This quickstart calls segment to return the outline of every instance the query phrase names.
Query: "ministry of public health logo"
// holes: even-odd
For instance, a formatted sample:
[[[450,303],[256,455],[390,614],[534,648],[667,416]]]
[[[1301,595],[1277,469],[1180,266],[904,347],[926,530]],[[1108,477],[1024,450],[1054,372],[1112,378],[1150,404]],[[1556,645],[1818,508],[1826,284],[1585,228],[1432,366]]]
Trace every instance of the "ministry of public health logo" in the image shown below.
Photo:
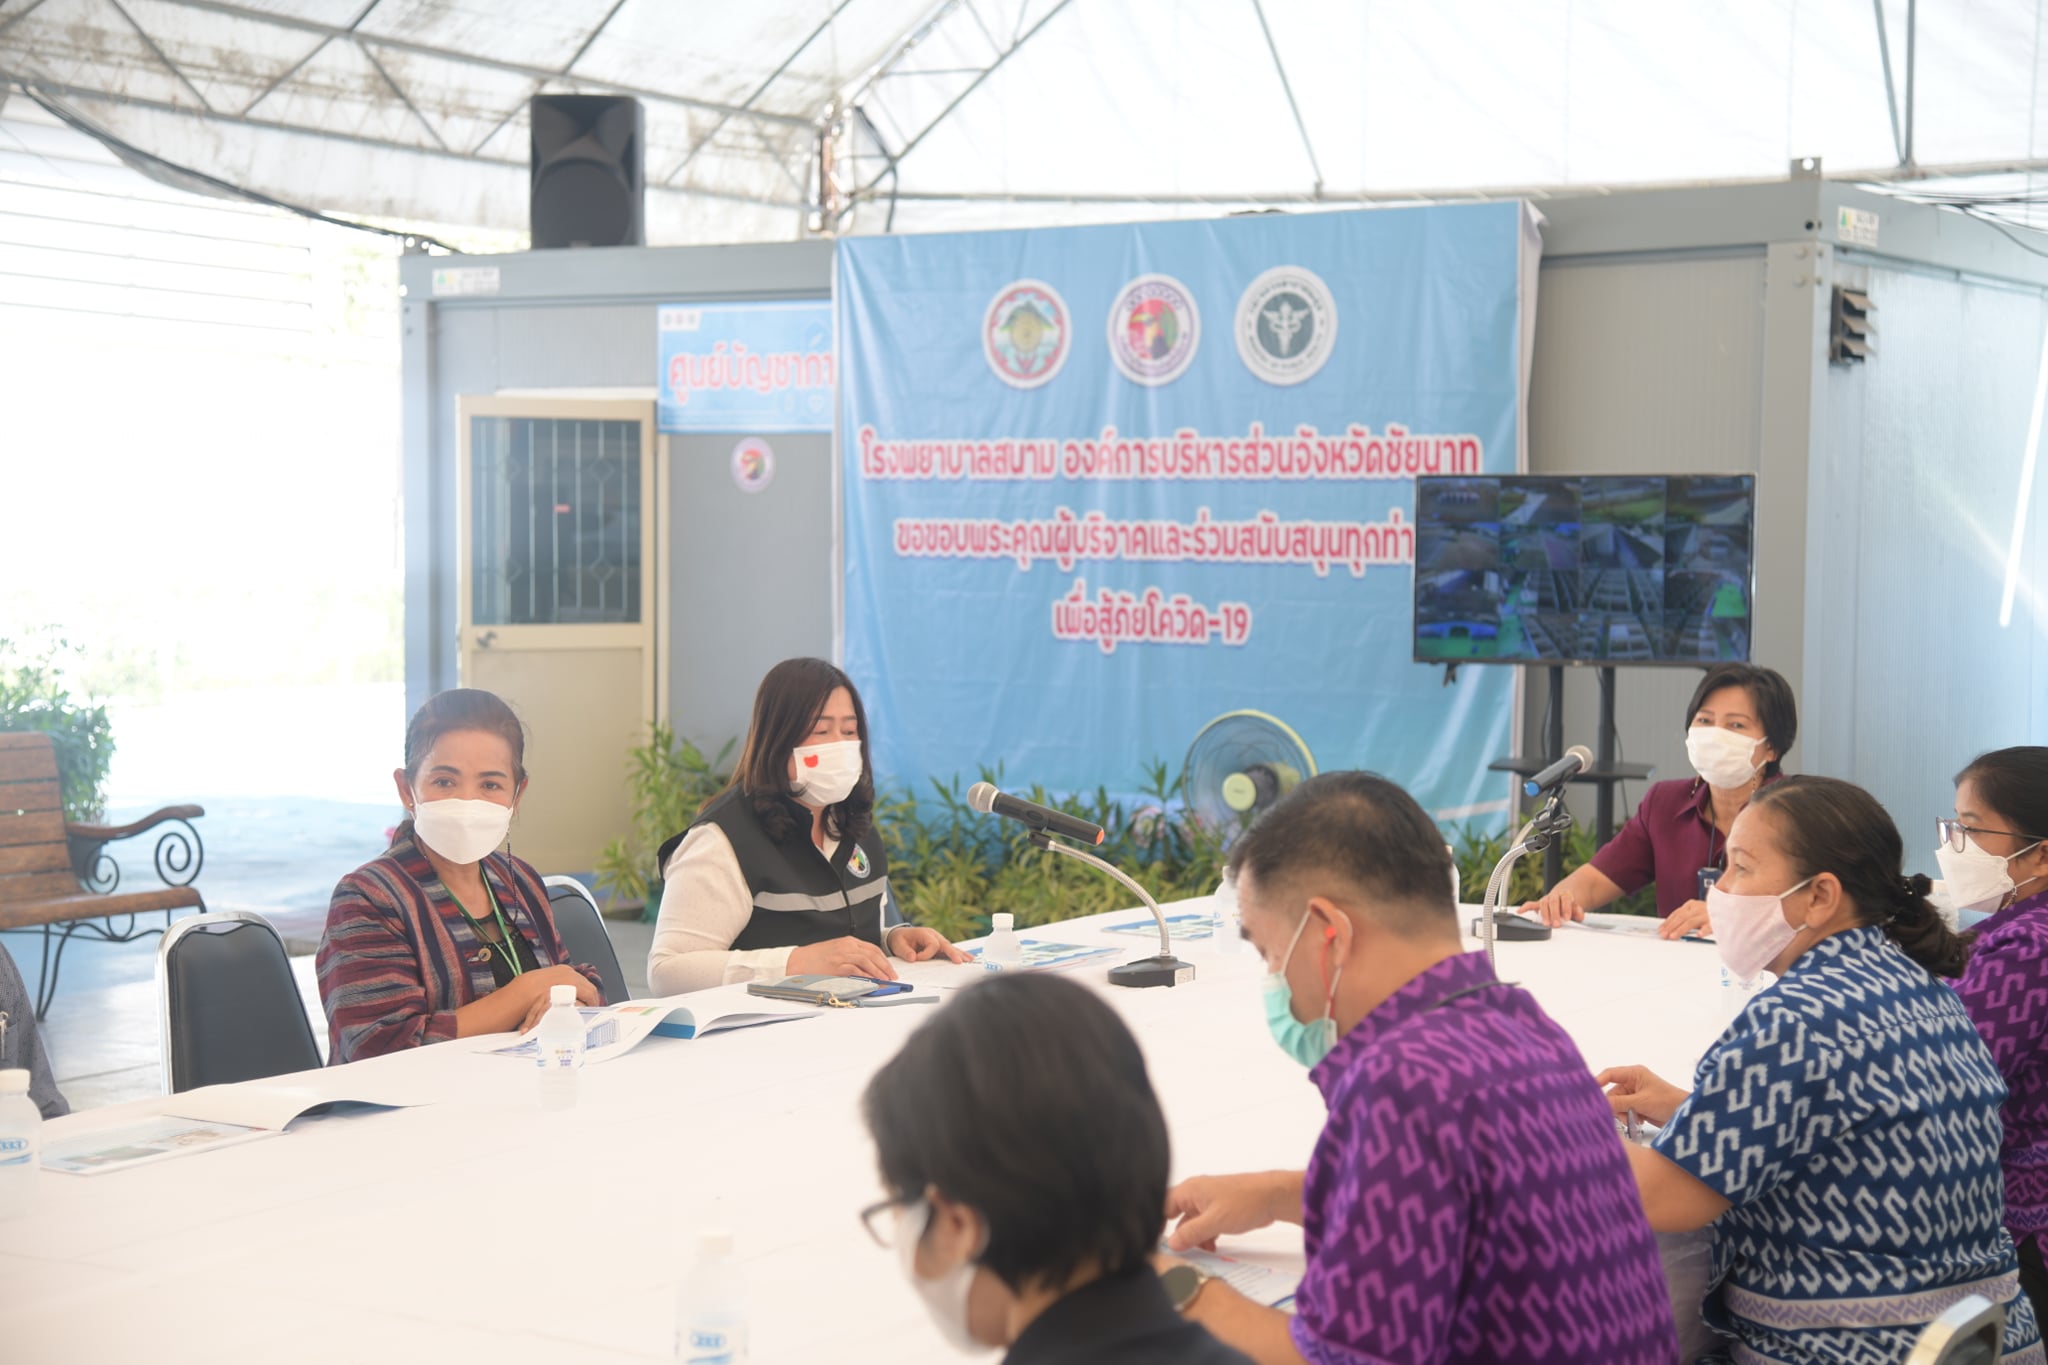
[[[1320,371],[1332,352],[1337,330],[1337,312],[1331,291],[1317,275],[1299,266],[1280,266],[1262,273],[1242,294],[1235,314],[1236,347],[1245,365],[1259,378],[1276,385],[1295,385]]]
[[[1131,281],[1118,296],[1108,318],[1108,343],[1114,363],[1125,376],[1140,385],[1157,386],[1172,382],[1189,367],[1199,344],[1200,327],[1197,309],[1190,291],[1176,279],[1162,274],[1146,274]]]
[[[986,360],[999,378],[1016,388],[1030,389],[1044,385],[1058,373],[1070,350],[1069,312],[1057,291],[1042,281],[1025,279],[1012,282],[996,294],[986,310],[982,326],[982,338]]]

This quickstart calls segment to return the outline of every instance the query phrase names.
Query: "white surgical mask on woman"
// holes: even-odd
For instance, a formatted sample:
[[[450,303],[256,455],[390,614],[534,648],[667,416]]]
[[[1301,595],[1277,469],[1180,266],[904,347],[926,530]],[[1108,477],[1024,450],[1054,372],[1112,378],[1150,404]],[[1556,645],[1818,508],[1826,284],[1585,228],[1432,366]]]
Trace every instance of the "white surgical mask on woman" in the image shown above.
[[[863,772],[863,764],[860,741],[856,739],[801,746],[793,751],[796,774],[792,792],[799,798],[819,806],[831,806],[845,799],[859,782]]]
[[[1793,926],[1785,921],[1781,908],[1783,899],[1807,886],[1814,879],[1810,877],[1778,894],[1738,894],[1723,890],[1718,884],[1708,888],[1706,900],[1713,938],[1722,961],[1742,988],[1747,990],[1759,975],[1808,925]]]
[[[441,799],[416,803],[413,812],[414,832],[428,848],[453,864],[465,865],[477,862],[504,843],[513,812],[510,807],[491,801],[476,799]]]
[[[969,1297],[977,1268],[972,1259],[964,1260],[936,1279],[925,1279],[916,1269],[916,1252],[935,1215],[930,1202],[922,1199],[910,1208],[898,1208],[895,1244],[900,1268],[948,1344],[963,1352],[982,1353],[992,1349],[973,1337],[969,1324]]]
[[[1980,848],[1973,836],[1965,835],[1965,849],[1959,852],[1944,841],[1937,847],[1936,856],[1948,901],[1959,911],[1975,911],[1998,908],[2018,888],[2009,871],[2010,860],[2041,846],[2038,841],[2005,858]]]
[[[1762,766],[1756,757],[1756,749],[1761,742],[1751,736],[1716,726],[1696,725],[1687,731],[1686,744],[1690,761],[1698,775],[1711,786],[1724,789],[1744,786],[1756,776]]]

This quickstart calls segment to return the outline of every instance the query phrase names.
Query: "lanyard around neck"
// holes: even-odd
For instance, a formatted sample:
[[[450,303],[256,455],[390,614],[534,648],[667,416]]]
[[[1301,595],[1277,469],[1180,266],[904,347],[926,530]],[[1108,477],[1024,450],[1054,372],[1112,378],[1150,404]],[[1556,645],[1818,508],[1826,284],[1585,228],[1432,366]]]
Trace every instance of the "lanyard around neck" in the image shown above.
[[[485,938],[487,950],[495,946],[515,978],[523,974],[510,927],[486,875],[480,870],[480,875],[492,913],[501,932],[501,941],[494,946]],[[482,939],[482,925],[466,908],[450,887],[449,895],[468,922]]]

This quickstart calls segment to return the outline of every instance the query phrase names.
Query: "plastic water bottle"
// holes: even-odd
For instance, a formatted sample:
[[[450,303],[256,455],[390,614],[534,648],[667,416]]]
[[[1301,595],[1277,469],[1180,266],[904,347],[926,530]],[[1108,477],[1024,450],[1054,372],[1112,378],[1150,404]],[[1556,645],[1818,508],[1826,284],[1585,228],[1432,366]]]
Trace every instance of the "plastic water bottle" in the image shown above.
[[[992,972],[1017,970],[1023,968],[1024,958],[1022,944],[1014,932],[1014,914],[999,912],[991,915],[991,934],[981,956],[985,970]]]
[[[0,1221],[29,1211],[36,1199],[39,1175],[41,1114],[29,1096],[29,1071],[19,1069],[0,1070]]]
[[[569,985],[555,985],[550,988],[550,1008],[543,1016],[536,1031],[542,1109],[563,1110],[572,1107],[576,1101],[580,1071],[584,1061],[586,1042],[586,1026],[575,1002],[576,989]]]
[[[1222,879],[1213,895],[1213,931],[1216,950],[1219,956],[1232,956],[1245,951],[1248,946],[1242,938],[1242,918],[1234,880],[1227,876]]]
[[[674,1359],[692,1365],[735,1365],[748,1359],[748,1322],[733,1253],[734,1241],[731,1232],[709,1229],[700,1234],[697,1257],[678,1290]]]

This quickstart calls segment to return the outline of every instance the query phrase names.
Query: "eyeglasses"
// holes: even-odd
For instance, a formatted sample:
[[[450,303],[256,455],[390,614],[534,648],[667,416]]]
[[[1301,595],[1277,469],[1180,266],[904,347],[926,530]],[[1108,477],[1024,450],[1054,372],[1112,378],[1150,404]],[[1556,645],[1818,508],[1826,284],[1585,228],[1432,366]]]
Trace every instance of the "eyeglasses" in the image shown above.
[[[1938,838],[1954,851],[1960,853],[1966,850],[1968,836],[1975,834],[1989,834],[2037,842],[2043,842],[2039,837],[2007,831],[1970,826],[1955,818],[1937,818]]]
[[[861,1210],[858,1216],[870,1238],[882,1249],[894,1249],[899,1222],[892,1213],[916,1201],[890,1198],[877,1202]]]

